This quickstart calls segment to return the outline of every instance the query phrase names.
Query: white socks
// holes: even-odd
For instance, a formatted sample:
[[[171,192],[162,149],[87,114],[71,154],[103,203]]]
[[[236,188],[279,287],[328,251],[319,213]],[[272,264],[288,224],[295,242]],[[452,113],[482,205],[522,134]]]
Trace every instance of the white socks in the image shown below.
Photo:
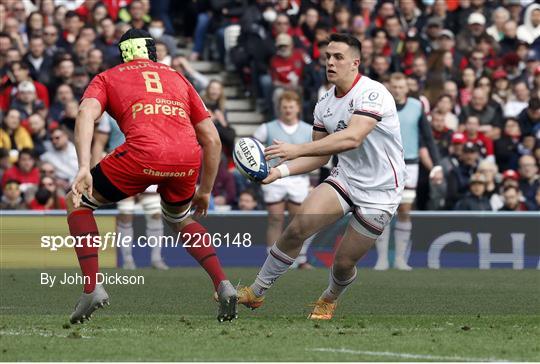
[[[156,219],[152,217],[148,216],[146,219],[146,231],[147,237],[153,236],[156,237],[157,241],[160,241],[160,237],[163,236],[163,229],[164,231],[163,223],[160,217]],[[162,260],[161,253],[161,244],[156,244],[158,245],[151,248],[151,263],[157,262]]]
[[[298,256],[295,260],[295,264],[298,265],[302,264],[307,263],[307,253],[310,246],[313,241],[316,234],[314,234],[304,241],[304,242]]]
[[[282,275],[289,270],[290,266],[294,263],[294,258],[289,257],[288,255],[284,253],[274,244],[271,248],[265,262],[262,267],[257,276],[254,283],[250,286],[257,297],[264,295],[265,291],[270,288],[275,281]]]
[[[401,265],[407,265],[407,262],[410,249],[410,239],[412,227],[412,222],[407,222],[397,221],[395,225],[394,239],[396,248],[395,261],[395,266],[399,269]]]
[[[389,267],[388,253],[390,233],[390,225],[388,224],[383,231],[376,241],[376,247],[378,255],[377,262],[373,269],[377,270],[387,270]]]
[[[334,275],[333,270],[333,266],[330,270],[329,279],[329,285],[326,289],[321,296],[321,300],[322,299],[327,302],[333,302],[337,300],[341,294],[343,294],[349,285],[353,283],[357,275],[357,270],[355,266],[353,276],[347,279],[342,281],[337,279]]]
[[[125,223],[117,221],[116,229],[118,236],[124,237],[129,236],[133,239],[133,226],[131,222]],[[132,249],[131,243],[129,246],[121,246],[120,250],[121,250],[122,257],[124,262],[133,262]]]

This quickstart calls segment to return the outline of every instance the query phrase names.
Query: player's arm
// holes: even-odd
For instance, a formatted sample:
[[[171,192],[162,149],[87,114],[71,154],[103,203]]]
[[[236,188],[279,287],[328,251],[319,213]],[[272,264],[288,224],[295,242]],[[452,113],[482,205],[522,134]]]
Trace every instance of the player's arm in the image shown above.
[[[94,130],[94,125],[99,119],[102,113],[102,107],[99,101],[94,98],[84,98],[80,105],[76,119],[75,130],[75,144],[78,158],[79,170],[84,169],[90,169],[91,159],[91,147]]]
[[[308,173],[321,167],[328,163],[328,162],[332,155],[328,155],[324,156],[317,156],[301,157],[293,160],[286,164],[287,169],[283,171],[283,167],[272,168],[268,177],[262,181],[265,184],[270,183],[280,178],[290,175],[298,175]],[[312,133],[312,140],[316,141],[325,138],[329,133],[314,130]]]
[[[321,156],[329,156],[357,148],[359,147],[367,135],[374,129],[377,124],[377,120],[371,116],[353,114],[347,127],[340,131],[324,137],[318,140],[308,143],[294,145],[277,141],[271,146],[265,149],[265,154],[268,159],[279,157],[284,161],[295,159],[300,157]]]
[[[200,184],[199,192],[205,194],[210,194],[213,188],[214,182],[217,174],[220,161],[221,151],[221,142],[216,127],[210,118],[207,118],[200,122],[199,122],[194,126],[198,141],[203,149],[203,167]]]

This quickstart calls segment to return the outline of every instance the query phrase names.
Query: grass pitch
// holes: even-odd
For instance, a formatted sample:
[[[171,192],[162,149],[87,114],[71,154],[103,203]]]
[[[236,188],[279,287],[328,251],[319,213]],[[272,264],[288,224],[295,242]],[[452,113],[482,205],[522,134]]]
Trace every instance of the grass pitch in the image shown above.
[[[211,299],[212,287],[202,269],[184,268],[164,272],[142,269],[129,274],[143,274],[146,284],[139,286],[106,286],[112,302],[109,308],[97,311],[89,323],[77,326],[68,324],[68,317],[80,293],[80,287],[59,285],[49,288],[40,285],[40,269],[2,269],[0,280],[0,361],[315,361],[466,361],[503,360],[540,361],[540,272],[532,270],[522,271],[500,270],[417,270],[410,272],[360,270],[358,280],[345,295],[339,305],[335,319],[329,322],[306,321],[310,302],[314,301],[326,286],[327,270],[291,271],[279,280],[269,293],[265,305],[255,312],[239,307],[239,321],[219,324],[215,318],[216,306]],[[251,283],[256,273],[256,269],[226,269],[233,282]],[[52,274],[62,275],[66,270],[47,270]]]

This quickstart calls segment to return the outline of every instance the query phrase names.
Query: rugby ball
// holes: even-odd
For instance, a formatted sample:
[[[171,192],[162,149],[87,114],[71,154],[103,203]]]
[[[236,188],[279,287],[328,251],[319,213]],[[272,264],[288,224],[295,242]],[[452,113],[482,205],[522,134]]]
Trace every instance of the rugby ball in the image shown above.
[[[233,158],[235,165],[239,172],[252,181],[259,182],[265,179],[269,173],[269,168],[264,155],[264,146],[257,140],[253,138],[240,138],[235,145],[233,153]]]

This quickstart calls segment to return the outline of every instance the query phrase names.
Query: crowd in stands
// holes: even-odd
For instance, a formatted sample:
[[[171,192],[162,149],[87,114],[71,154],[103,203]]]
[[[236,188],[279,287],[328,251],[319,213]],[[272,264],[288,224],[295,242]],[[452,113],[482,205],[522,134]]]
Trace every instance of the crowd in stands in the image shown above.
[[[192,1],[186,8],[185,21],[179,25],[169,11],[170,1],[130,0],[0,0],[0,209],[27,209],[40,210],[65,208],[64,196],[77,172],[77,161],[73,138],[78,103],[87,85],[96,74],[119,63],[118,39],[130,27],[146,29],[156,39],[158,60],[186,76],[200,93],[209,110],[222,139],[224,154],[213,194],[213,205],[249,210],[265,208],[258,186],[247,182],[233,170],[230,156],[236,136],[234,125],[229,123],[223,84],[196,71],[192,63],[201,60],[219,61],[225,69],[238,74],[246,97],[252,98],[267,122],[279,118],[279,97],[288,90],[299,94],[301,119],[312,125],[314,107],[321,94],[329,88],[325,73],[325,52],[328,34],[348,31],[362,42],[361,73],[386,85],[392,73],[401,72],[407,77],[409,95],[422,101],[440,156],[444,177],[430,180],[428,169],[420,172],[416,208],[433,210],[538,211],[540,206],[540,5],[533,0],[235,0]],[[179,39],[188,40],[189,51],[179,49]]]

